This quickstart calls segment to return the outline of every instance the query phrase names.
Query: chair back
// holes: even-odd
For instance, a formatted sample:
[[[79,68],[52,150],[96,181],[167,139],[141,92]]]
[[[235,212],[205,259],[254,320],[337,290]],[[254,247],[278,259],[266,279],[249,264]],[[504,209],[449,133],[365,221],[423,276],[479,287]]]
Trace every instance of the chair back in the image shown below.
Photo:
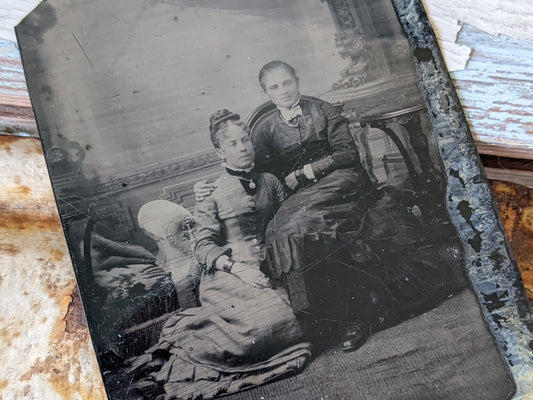
[[[252,112],[246,119],[245,123],[249,126],[251,134],[254,130],[254,129],[260,122],[273,113],[277,111],[277,107],[275,105],[272,101],[268,101],[255,108]],[[341,114],[344,109],[344,103],[342,102],[331,103]],[[312,96],[302,95],[301,98],[305,100],[316,101],[320,102],[321,100],[317,98]]]

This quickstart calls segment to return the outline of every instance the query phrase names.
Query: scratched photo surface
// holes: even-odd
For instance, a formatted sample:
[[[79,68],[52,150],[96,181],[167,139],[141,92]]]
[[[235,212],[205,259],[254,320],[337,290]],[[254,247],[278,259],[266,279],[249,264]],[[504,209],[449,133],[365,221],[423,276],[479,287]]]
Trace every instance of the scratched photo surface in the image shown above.
[[[318,398],[353,399],[507,399],[515,392],[514,380],[483,315],[482,308],[466,272],[464,244],[449,214],[445,164],[438,147],[431,118],[418,85],[416,62],[432,56],[423,51],[414,55],[390,0],[272,0],[82,1],[50,0],[41,4],[16,29],[47,164],[109,399],[311,399]]]

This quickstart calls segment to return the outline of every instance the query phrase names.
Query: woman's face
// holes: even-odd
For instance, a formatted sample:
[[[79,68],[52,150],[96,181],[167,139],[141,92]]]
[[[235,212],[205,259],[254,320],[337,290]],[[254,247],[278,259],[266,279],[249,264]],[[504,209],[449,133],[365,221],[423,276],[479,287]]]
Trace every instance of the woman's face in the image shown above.
[[[229,122],[225,133],[220,134],[220,147],[216,150],[218,155],[223,159],[224,159],[228,167],[235,169],[247,169],[253,166],[255,154],[252,143],[248,134],[239,126]]]
[[[300,95],[298,78],[289,73],[286,69],[279,67],[267,73],[263,79],[263,83],[265,88],[265,92],[270,99],[277,107],[290,108],[298,101]]]

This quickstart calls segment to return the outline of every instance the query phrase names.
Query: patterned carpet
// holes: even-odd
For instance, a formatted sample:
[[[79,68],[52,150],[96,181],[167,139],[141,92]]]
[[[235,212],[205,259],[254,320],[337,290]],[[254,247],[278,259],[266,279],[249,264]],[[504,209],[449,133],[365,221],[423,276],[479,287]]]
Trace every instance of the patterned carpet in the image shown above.
[[[515,389],[512,378],[480,313],[474,294],[468,289],[446,301],[435,309],[387,330],[376,333],[356,352],[344,353],[338,349],[331,349],[316,357],[305,370],[298,375],[224,398],[234,400],[296,400],[327,399],[416,400],[420,399],[497,400],[510,399]]]

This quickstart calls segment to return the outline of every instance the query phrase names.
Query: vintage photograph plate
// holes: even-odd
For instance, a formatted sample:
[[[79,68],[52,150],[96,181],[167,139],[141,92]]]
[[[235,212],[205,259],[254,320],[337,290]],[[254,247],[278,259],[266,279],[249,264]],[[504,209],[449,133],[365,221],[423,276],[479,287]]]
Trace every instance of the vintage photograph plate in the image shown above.
[[[420,1],[416,0],[270,0],[83,1],[50,0],[42,3],[15,28],[49,173],[106,390],[109,399],[475,399],[526,399],[532,392],[531,311],[461,107]]]

